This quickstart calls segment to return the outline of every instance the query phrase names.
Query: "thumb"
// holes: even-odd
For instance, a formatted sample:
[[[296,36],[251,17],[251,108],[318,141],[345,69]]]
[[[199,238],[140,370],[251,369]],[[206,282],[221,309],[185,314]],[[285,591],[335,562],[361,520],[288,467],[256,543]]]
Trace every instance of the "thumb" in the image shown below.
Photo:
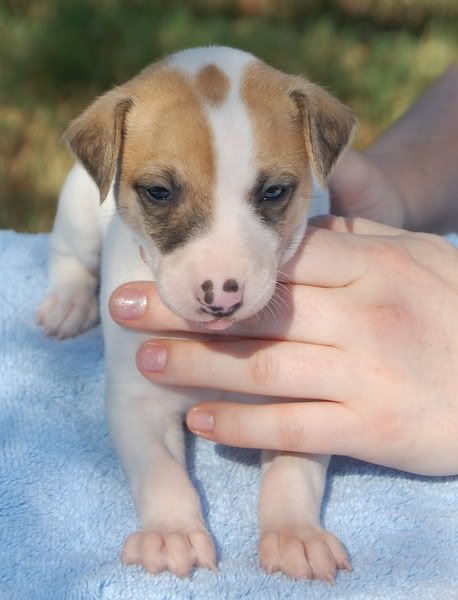
[[[254,405],[224,402],[212,402],[196,405],[187,413],[187,425],[192,432],[204,438],[227,445],[241,447],[325,454],[352,454],[351,442],[358,437],[354,434],[356,429],[354,416],[348,408],[336,402],[309,401],[303,402]]]

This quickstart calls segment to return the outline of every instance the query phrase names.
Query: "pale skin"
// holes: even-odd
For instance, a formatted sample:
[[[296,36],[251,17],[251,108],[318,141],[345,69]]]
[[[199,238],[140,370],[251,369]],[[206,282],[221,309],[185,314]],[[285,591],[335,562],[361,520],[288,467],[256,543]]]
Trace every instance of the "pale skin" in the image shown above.
[[[341,454],[416,473],[431,475],[456,475],[458,471],[458,250],[439,236],[405,231],[402,227],[418,230],[457,230],[458,221],[458,110],[458,66],[452,66],[399,123],[363,155],[348,151],[336,167],[330,184],[335,211],[351,215],[360,214],[388,224],[361,219],[326,218],[312,224],[295,259],[284,270],[288,284],[281,293],[281,308],[275,321],[266,315],[249,323],[234,325],[211,341],[163,339],[146,342],[138,351],[137,364],[142,374],[155,382],[289,398],[287,403],[257,405],[209,402],[192,407],[186,419],[191,430],[203,437],[229,445],[320,454]],[[202,331],[202,327],[182,321],[163,306],[152,283],[132,282],[117,289],[110,302],[113,319],[127,327],[158,332]],[[160,352],[162,359],[159,371],[145,370],[145,356]]]

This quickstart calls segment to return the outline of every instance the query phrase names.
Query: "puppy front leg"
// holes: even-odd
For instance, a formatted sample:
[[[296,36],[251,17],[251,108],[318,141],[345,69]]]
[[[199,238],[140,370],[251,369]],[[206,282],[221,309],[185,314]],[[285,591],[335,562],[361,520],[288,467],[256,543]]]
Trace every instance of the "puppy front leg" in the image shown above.
[[[99,224],[99,193],[95,184],[81,165],[77,164],[70,171],[60,194],[58,208],[49,245],[49,259],[48,292],[37,312],[37,318],[47,335],[54,335],[61,338],[77,335],[94,326],[98,320],[99,314],[97,292],[102,234]]]
[[[132,390],[127,389],[110,392],[110,403],[108,413],[113,438],[129,480],[142,528],[128,537],[123,547],[122,560],[127,564],[139,564],[153,574],[167,569],[179,576],[187,576],[194,566],[215,569],[215,552],[212,542],[203,522],[199,499],[186,471],[183,423],[183,408],[176,406],[174,397],[164,390],[155,389],[152,395],[150,383],[149,394],[132,395]]]
[[[337,537],[320,527],[320,510],[324,489],[329,457],[316,455],[263,452],[263,465],[264,475],[261,490],[259,509],[261,536],[259,547],[260,560],[263,567],[269,572],[281,571],[294,578],[318,579],[334,582],[337,569],[352,570],[345,551]]]

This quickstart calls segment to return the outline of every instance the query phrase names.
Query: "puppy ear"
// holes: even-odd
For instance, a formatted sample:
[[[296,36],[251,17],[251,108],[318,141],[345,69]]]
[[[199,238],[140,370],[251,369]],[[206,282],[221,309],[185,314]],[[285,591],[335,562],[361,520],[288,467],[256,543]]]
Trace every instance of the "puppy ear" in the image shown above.
[[[117,159],[121,149],[125,116],[133,102],[122,88],[115,88],[97,99],[77,118],[71,123],[65,133],[64,138],[71,150],[84,166],[99,187],[101,202],[105,199],[109,191],[111,183],[115,174]]]
[[[350,142],[357,124],[356,118],[351,110],[334,97],[319,86],[299,77],[293,77],[294,82],[289,94],[297,104],[301,117],[307,151],[310,157],[315,174],[321,185],[323,186],[340,154]]]

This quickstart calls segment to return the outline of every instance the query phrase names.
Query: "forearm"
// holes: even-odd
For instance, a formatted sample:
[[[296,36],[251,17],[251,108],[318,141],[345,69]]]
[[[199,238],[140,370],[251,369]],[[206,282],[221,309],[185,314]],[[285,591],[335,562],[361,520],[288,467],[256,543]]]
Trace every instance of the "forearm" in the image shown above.
[[[458,63],[454,63],[444,74],[412,107],[399,121],[365,152],[384,172],[397,188],[404,204],[405,214],[404,228],[413,230],[458,231]]]

